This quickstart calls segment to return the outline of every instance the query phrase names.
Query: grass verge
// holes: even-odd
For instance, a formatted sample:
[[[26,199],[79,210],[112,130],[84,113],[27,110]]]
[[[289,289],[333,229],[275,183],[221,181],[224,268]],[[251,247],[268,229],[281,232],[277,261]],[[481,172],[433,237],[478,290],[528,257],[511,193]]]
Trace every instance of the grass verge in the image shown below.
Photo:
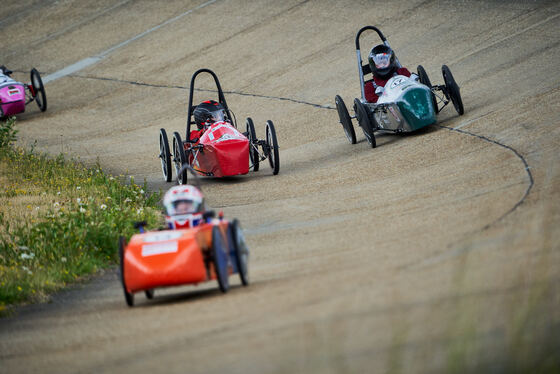
[[[66,160],[63,155],[53,158],[14,146],[17,132],[14,117],[0,124],[0,314],[4,314],[14,305],[45,300],[49,294],[77,280],[111,265],[117,261],[118,235],[129,237],[134,233],[133,222],[145,220],[149,226],[156,226],[160,223],[159,194],[148,193],[145,187],[137,185],[132,178],[114,177],[104,172],[99,165],[89,168],[74,160]]]

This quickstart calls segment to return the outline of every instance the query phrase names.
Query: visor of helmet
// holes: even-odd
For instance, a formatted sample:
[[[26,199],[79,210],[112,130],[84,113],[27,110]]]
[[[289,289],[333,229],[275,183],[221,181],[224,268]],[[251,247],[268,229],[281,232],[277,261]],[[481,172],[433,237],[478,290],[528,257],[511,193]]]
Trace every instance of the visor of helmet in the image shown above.
[[[211,112],[212,117],[211,120],[213,122],[220,122],[225,121],[227,120],[225,110],[221,109],[216,111]]]
[[[373,60],[377,69],[383,69],[387,68],[390,64],[390,54],[384,53],[378,53],[373,56]]]
[[[167,216],[181,215],[190,214],[194,213],[199,212],[201,207],[201,203],[196,201],[184,199],[174,201],[166,206]]]

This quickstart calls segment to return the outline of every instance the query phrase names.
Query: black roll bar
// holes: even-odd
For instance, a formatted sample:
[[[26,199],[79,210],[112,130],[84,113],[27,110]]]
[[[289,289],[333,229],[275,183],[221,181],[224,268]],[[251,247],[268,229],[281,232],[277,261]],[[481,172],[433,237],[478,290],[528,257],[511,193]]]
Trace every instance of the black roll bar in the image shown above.
[[[186,139],[187,143],[190,139],[191,124],[195,123],[192,119],[193,112],[197,105],[193,106],[194,83],[197,76],[202,73],[206,73],[210,74],[213,78],[217,88],[218,94],[218,102],[223,106],[227,113],[229,118],[231,118],[231,114],[228,107],[225,97],[218,78],[216,74],[212,70],[204,68],[198,70],[192,75],[191,79],[189,92],[188,111],[186,133]]]

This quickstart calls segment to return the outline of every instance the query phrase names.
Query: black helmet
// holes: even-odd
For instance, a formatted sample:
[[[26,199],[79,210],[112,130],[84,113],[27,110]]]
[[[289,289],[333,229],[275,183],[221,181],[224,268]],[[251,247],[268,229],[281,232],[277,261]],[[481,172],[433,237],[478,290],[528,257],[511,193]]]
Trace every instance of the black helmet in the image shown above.
[[[197,105],[193,112],[195,122],[198,128],[198,129],[202,129],[205,123],[209,122],[214,123],[212,122],[224,121],[228,120],[224,107],[219,103],[213,100],[209,100],[201,103],[202,104]]]
[[[368,58],[370,67],[372,72],[374,76],[383,79],[388,79],[396,70],[396,58],[394,53],[392,49],[384,44],[381,44],[376,46],[371,50]]]

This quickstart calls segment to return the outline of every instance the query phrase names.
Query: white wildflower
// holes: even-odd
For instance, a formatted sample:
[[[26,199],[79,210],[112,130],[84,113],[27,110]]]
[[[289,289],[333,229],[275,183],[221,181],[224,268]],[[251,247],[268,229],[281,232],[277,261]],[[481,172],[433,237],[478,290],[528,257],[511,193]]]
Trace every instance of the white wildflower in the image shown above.
[[[61,262],[67,262],[67,258],[65,257],[61,257]]]
[[[115,178],[111,176],[109,179],[111,181],[113,181]]]
[[[18,248],[23,251],[28,250],[30,249],[26,246],[19,246]]]
[[[102,210],[106,210],[107,206],[108,205],[102,204],[100,206],[101,211]]]
[[[80,204],[81,204],[81,198],[76,198],[77,203]]]
[[[141,194],[144,194],[145,192],[142,188],[140,191]]]
[[[127,198],[123,201],[126,203],[130,203],[132,200],[129,198]]]
[[[143,208],[141,206],[138,210],[137,208],[137,214],[141,214],[143,212]]]
[[[57,202],[55,202],[54,205],[55,208],[57,208],[61,205]]]
[[[61,192],[59,191],[58,190],[57,195],[61,195]]]
[[[79,190],[82,188],[79,186],[77,186],[76,189]]]
[[[22,270],[23,270],[29,274],[30,275],[34,274],[33,273],[28,267],[24,266],[22,266]]]
[[[86,211],[86,209],[82,207],[80,207],[79,212],[81,213],[85,213]]]
[[[22,253],[20,256],[20,257],[22,260],[33,259],[35,255],[31,252],[31,253],[27,254],[29,253]]]

